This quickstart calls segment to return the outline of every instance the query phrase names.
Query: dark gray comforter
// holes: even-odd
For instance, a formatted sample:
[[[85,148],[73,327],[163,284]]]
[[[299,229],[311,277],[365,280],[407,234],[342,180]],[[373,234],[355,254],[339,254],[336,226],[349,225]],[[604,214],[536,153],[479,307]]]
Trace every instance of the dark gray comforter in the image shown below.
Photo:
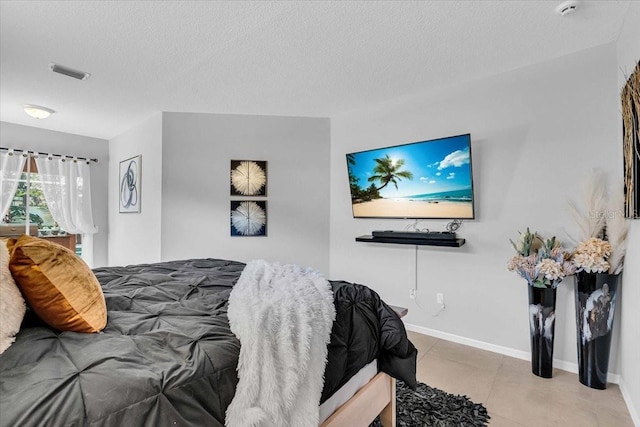
[[[0,426],[223,426],[225,409],[233,398],[237,379],[236,368],[240,344],[230,330],[226,313],[229,293],[244,267],[242,263],[210,259],[198,259],[134,266],[102,268],[94,270],[103,288],[108,310],[108,325],[102,334],[87,334],[55,331],[42,324],[34,314],[28,313],[16,341],[0,358]],[[415,385],[416,350],[408,340],[401,321],[369,288],[344,282],[332,282],[336,299],[337,318],[334,324],[322,401],[326,399],[365,364],[378,357],[380,369]]]

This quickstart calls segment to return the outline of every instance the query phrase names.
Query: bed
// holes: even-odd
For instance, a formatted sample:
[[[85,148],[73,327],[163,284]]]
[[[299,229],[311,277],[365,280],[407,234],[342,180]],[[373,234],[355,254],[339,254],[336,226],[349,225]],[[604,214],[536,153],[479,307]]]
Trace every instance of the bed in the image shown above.
[[[34,314],[28,312],[13,345],[0,356],[0,426],[124,426],[224,426],[226,409],[233,398],[238,379],[236,370],[240,344],[230,329],[226,313],[229,294],[244,268],[243,263],[214,259],[191,259],[133,266],[100,268],[93,270],[102,288],[108,311],[108,323],[103,332],[98,334],[59,332],[48,327]],[[325,421],[324,426],[355,425],[353,419],[368,426],[372,412],[381,412],[385,426],[394,423],[394,377],[415,386],[416,350],[407,338],[403,325],[395,312],[367,287],[342,281],[330,281],[335,298],[336,318],[332,330],[321,403],[328,399],[366,365],[376,360],[379,373]]]

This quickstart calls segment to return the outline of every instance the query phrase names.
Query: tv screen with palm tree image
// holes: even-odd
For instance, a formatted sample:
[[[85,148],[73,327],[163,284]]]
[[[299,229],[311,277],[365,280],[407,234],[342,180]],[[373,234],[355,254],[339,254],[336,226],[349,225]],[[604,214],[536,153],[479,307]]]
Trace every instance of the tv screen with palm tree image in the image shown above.
[[[353,213],[354,218],[399,218],[422,219],[474,219],[474,199],[470,134],[454,136],[346,154]]]

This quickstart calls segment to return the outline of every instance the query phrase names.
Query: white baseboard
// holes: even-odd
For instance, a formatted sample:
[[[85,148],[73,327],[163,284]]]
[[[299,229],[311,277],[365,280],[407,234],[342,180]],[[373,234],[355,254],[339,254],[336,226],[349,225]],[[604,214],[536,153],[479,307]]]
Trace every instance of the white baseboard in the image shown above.
[[[635,426],[640,426],[640,416],[638,411],[633,404],[632,400],[625,382],[622,379],[619,383],[619,387],[624,400],[633,422]]]
[[[492,344],[440,331],[416,325],[405,323],[405,328],[411,331],[457,343],[480,349],[489,351],[520,359],[530,361],[531,357],[530,352],[518,350],[502,346]],[[578,373],[578,366],[576,363],[558,359],[553,359],[553,367],[572,373]],[[607,377],[607,381],[616,384],[620,384],[620,375],[608,372]]]

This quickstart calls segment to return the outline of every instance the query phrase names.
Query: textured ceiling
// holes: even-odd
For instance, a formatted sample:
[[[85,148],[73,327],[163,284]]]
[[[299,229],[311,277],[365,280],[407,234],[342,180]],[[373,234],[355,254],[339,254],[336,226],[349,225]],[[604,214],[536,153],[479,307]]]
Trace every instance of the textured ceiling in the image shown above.
[[[118,135],[158,111],[172,111],[330,117],[349,110],[454,83],[492,75],[613,41],[618,37],[630,1],[583,1],[575,14],[562,18],[555,14],[556,1],[426,1],[418,2],[352,1],[228,2],[120,1],[0,1],[0,120],[9,122],[107,139]],[[90,79],[81,82],[49,71],[50,61],[92,73]],[[58,111],[51,118],[38,121],[23,114],[22,104],[40,104]]]

